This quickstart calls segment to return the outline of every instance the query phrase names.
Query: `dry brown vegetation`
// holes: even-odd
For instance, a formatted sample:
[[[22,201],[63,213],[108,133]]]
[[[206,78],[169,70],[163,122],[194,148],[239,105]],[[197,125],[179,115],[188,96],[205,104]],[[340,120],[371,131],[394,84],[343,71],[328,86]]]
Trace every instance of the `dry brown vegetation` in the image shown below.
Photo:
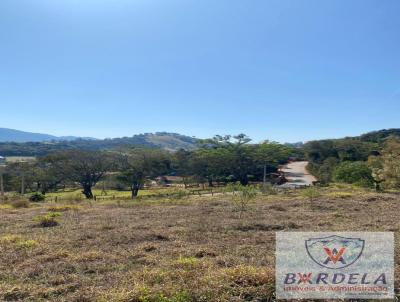
[[[400,195],[393,194],[379,194],[350,189],[330,188],[320,190],[322,194],[316,198],[309,198],[302,191],[266,196],[258,196],[248,207],[240,218],[229,195],[190,197],[179,200],[149,200],[137,202],[116,202],[65,204],[30,204],[29,208],[0,205],[0,301],[144,301],[170,302],[205,301],[273,301],[275,231],[394,231],[398,240],[399,234]],[[58,222],[52,226],[44,226],[37,217],[48,217]],[[398,257],[395,262],[399,273]]]

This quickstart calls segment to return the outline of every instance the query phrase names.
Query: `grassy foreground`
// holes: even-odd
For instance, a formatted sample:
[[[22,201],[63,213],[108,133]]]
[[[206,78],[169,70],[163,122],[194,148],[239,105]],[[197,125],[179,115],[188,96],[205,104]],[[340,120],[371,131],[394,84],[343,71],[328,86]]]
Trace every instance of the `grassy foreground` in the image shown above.
[[[26,208],[17,208],[7,205],[0,205],[0,301],[138,301],[177,302],[200,301],[274,301],[275,231],[395,231],[397,255],[399,251],[399,230],[400,196],[396,194],[379,194],[348,188],[325,188],[314,194],[305,194],[301,189],[289,193],[257,197],[246,209],[242,215],[238,215],[237,208],[229,195],[185,197],[181,199],[151,199],[138,202],[127,201],[52,203],[31,204]],[[53,226],[45,225],[46,221],[56,221]],[[397,274],[399,257],[395,261]]]

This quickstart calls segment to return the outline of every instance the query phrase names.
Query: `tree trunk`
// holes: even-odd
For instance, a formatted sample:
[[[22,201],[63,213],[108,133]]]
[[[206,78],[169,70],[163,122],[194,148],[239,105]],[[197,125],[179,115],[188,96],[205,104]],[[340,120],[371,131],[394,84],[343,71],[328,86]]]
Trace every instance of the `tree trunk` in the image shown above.
[[[382,192],[381,181],[375,181],[375,191],[378,192]]]
[[[131,189],[131,198],[134,199],[137,197],[140,189],[140,184],[132,184]]]
[[[265,188],[266,182],[266,170],[267,166],[268,165],[264,164],[263,179],[263,184]]]
[[[211,177],[210,179],[209,177],[208,182],[209,187],[213,187],[214,185],[213,186],[213,181]]]
[[[131,198],[134,199],[138,196],[139,189],[135,188],[134,187],[131,191]]]
[[[4,184],[3,173],[4,172],[0,171],[0,191],[1,201],[4,201]]]
[[[249,181],[248,180],[247,176],[242,176],[244,177],[241,177],[239,181],[240,181],[240,184],[244,186],[247,186]]]
[[[24,195],[25,193],[25,175],[26,174],[22,173],[21,178],[21,195]]]
[[[93,199],[93,195],[91,186],[87,185],[83,187],[83,191],[82,192],[88,200],[89,199]]]

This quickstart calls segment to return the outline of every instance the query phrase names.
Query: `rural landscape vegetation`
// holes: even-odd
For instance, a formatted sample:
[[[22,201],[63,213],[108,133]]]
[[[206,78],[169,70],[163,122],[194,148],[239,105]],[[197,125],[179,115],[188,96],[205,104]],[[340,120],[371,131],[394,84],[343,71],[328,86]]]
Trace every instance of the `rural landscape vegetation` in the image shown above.
[[[400,0],[394,0],[99,0],[0,0],[0,302],[274,302],[285,296],[280,291],[314,297],[327,293],[314,286],[333,276],[328,291],[354,297],[374,297],[378,280],[382,296],[391,293],[392,280],[391,259],[380,256],[389,254],[391,242],[380,247],[394,233],[394,301],[400,300]],[[366,287],[364,282],[377,267],[388,275],[386,289],[380,277]],[[305,286],[284,287],[282,264],[292,271],[284,277]],[[313,273],[297,272],[296,279],[291,278],[294,261]],[[303,240],[301,233],[330,233]],[[315,240],[317,257],[313,257],[307,243]],[[353,288],[359,269],[367,272]],[[287,246],[302,246],[294,254]],[[288,234],[296,243],[282,240]],[[345,278],[336,284],[336,274]],[[331,260],[336,266],[324,265]]]
[[[393,231],[398,238],[399,225],[398,221],[400,180],[400,129],[387,129],[347,138],[311,141],[306,143],[284,144],[268,141],[253,143],[247,135],[217,136],[210,139],[196,139],[168,133],[148,134],[130,138],[106,140],[82,139],[34,142],[1,142],[0,264],[0,298],[5,301],[215,301],[274,301],[274,240],[276,231],[328,231],[336,230]],[[291,184],[290,178],[283,168],[300,161],[308,162],[307,169],[317,179],[311,184]],[[147,141],[150,136],[158,145]]]

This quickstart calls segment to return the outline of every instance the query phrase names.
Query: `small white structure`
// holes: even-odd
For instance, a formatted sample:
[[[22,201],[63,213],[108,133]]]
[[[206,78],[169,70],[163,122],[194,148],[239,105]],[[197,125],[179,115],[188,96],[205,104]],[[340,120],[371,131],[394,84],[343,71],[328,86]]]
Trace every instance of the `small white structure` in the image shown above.
[[[0,165],[3,164],[5,164],[6,160],[6,158],[2,156],[0,156]]]

